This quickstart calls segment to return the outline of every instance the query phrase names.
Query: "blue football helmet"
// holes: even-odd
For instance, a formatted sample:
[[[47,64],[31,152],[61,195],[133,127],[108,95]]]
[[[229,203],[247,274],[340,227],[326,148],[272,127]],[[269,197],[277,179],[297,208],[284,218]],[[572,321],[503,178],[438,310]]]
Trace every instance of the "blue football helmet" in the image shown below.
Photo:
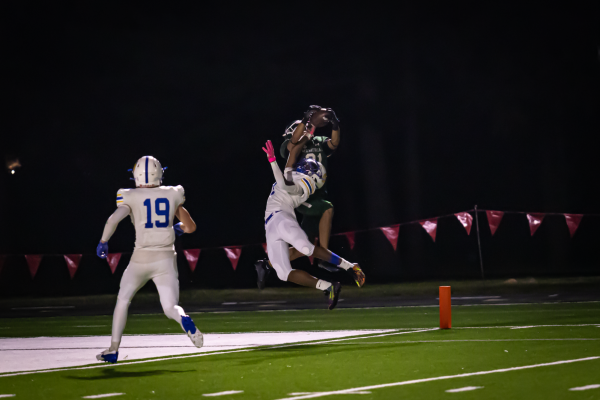
[[[301,158],[296,164],[296,172],[298,172],[310,176],[312,176],[319,173],[320,168],[318,163],[314,159],[306,158]]]

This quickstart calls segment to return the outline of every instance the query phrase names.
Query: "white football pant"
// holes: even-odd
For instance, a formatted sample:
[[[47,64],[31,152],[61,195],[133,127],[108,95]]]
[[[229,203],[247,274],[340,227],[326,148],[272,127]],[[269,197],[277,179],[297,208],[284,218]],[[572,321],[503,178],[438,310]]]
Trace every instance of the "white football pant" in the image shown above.
[[[307,236],[298,223],[295,216],[283,211],[275,213],[266,224],[266,236],[268,255],[271,264],[277,273],[279,279],[286,282],[289,274],[292,270],[289,257],[289,245],[291,245],[303,254],[308,256],[312,255],[315,247],[310,241]]]
[[[179,296],[179,287],[176,255],[175,251],[150,251],[136,250],[121,279],[117,302],[113,316],[112,335],[111,343],[120,343],[127,319],[128,308],[136,292],[151,279],[154,281],[159,294],[161,304],[164,312],[167,317],[176,321],[181,325],[181,318],[185,313],[182,308],[178,306]]]

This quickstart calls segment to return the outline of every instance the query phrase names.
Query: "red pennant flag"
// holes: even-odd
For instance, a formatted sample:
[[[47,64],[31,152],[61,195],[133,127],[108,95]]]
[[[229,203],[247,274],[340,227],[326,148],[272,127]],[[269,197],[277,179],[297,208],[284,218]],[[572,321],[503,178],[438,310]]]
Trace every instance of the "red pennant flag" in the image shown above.
[[[427,232],[432,238],[435,243],[436,238],[437,222],[437,218],[436,218],[428,220],[419,222],[420,224]]]
[[[107,256],[107,260],[112,273],[113,274],[114,274],[119,263],[121,257],[121,253],[109,253]]]
[[[541,213],[530,213],[532,214],[527,214],[527,218],[529,222],[531,236],[535,235],[534,234],[541,224],[544,218],[545,214]]]
[[[82,254],[67,254],[69,255],[64,255],[65,260],[67,264],[68,270],[71,278],[72,280],[78,268],[80,261],[82,257]]]
[[[191,271],[194,272],[198,261],[201,250],[202,249],[187,249],[189,250],[184,250],[184,254],[189,264]]]
[[[494,235],[499,226],[504,214],[504,212],[500,211],[493,211],[487,210],[486,213],[488,220],[488,221],[492,236]]]
[[[399,224],[388,227],[384,227],[380,228],[380,229],[392,245],[394,250],[396,250],[397,246],[399,228]]]
[[[582,214],[564,214],[565,219],[568,227],[569,229],[571,239],[572,238],[576,231],[580,223],[583,216]]]
[[[263,243],[262,246],[264,250],[264,251],[268,256],[267,244],[265,243]]]
[[[466,230],[468,235],[470,235],[470,232],[472,224],[473,218],[470,213],[466,212],[456,213],[455,215],[459,221],[463,226]]]
[[[231,263],[234,270],[235,271],[236,270],[240,255],[241,255],[242,248],[238,247],[233,247],[231,248],[225,248],[226,253]]]
[[[32,279],[34,278],[38,270],[40,264],[42,260],[43,255],[25,255],[26,260],[29,268]]]
[[[0,255],[0,271],[1,273],[6,257],[5,255]]]
[[[348,233],[344,233],[349,243],[351,251],[354,247],[355,243],[355,233],[353,232],[346,232]]]

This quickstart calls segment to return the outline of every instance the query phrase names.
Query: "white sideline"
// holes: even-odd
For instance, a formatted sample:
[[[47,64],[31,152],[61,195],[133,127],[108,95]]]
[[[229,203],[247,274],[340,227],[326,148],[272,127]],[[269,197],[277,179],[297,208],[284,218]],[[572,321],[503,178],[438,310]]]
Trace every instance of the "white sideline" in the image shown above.
[[[208,394],[202,394],[202,396],[209,397],[221,396],[226,395],[237,394],[242,393],[245,391],[236,390],[232,390],[230,391],[226,391]]]
[[[570,388],[569,391],[582,391],[591,389],[595,389],[600,388],[600,384],[592,384],[594,385],[590,385],[579,387]]]
[[[496,373],[527,369],[535,368],[539,367],[565,364],[583,361],[587,361],[600,359],[600,356],[593,356],[584,358],[558,361],[554,362],[515,367],[492,370],[460,374],[412,380],[391,383],[359,387],[334,391],[322,392],[309,395],[283,398],[278,400],[297,400],[321,397],[333,395],[346,394],[358,391],[365,391],[389,387],[401,386],[419,383],[458,378],[491,374]]]
[[[291,343],[266,347],[256,347],[243,349],[205,353],[196,353],[187,355],[148,359],[123,363],[109,364],[105,363],[101,364],[97,364],[81,367],[73,367],[15,372],[0,374],[0,378],[7,377],[43,373],[78,370],[82,370],[100,368],[125,366],[137,364],[156,362],[215,355],[230,354],[242,352],[248,352],[260,350],[266,350],[290,347],[299,346],[324,344],[346,340],[350,340],[367,339],[373,337],[378,337],[398,334],[397,335],[438,330],[438,328],[429,328],[429,329],[410,331],[394,332],[383,334],[354,336],[338,339],[323,340],[310,342],[308,341]]]
[[[87,396],[83,396],[82,398],[87,399],[91,399],[102,398],[118,396],[124,395],[126,393],[109,393],[107,394],[91,395]]]
[[[476,390],[478,389],[485,388],[482,386],[469,386],[465,387],[446,390],[447,393],[456,393],[460,392]]]

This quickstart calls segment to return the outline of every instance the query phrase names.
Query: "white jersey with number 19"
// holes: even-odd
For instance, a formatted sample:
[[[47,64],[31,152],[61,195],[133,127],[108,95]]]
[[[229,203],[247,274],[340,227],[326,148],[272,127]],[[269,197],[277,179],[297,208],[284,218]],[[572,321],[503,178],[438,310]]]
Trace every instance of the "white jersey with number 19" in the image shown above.
[[[152,188],[120,189],[117,194],[117,207],[125,205],[130,208],[130,216],[136,232],[135,249],[154,251],[174,250],[175,233],[173,229],[174,216],[177,208],[186,201],[183,186],[161,186]]]

